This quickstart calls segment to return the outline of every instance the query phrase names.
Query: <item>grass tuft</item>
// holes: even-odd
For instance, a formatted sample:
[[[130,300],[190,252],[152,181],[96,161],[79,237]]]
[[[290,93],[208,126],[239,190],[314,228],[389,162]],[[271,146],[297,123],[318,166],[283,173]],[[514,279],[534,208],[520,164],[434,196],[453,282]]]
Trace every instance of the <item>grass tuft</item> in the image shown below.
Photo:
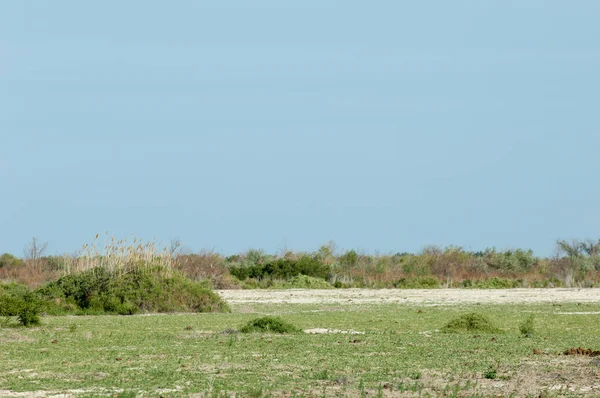
[[[519,325],[519,329],[521,333],[524,337],[529,337],[533,336],[535,331],[534,326],[534,316],[532,313],[525,321]]]

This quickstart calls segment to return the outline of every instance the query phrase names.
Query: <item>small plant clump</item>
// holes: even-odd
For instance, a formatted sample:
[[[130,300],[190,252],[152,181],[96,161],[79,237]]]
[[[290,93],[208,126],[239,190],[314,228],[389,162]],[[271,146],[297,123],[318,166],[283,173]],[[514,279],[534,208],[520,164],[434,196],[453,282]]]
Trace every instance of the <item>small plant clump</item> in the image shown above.
[[[250,321],[244,326],[240,330],[240,332],[245,333],[251,333],[255,332],[262,333],[278,333],[282,334],[301,333],[302,330],[278,317],[266,316],[264,317],[255,319]]]
[[[531,315],[521,324],[520,323],[519,329],[521,333],[524,337],[529,337],[533,336],[534,332],[534,317],[535,316]]]
[[[502,330],[498,328],[486,317],[477,313],[469,313],[460,316],[452,320],[442,328],[442,332],[451,333],[471,332],[492,333],[502,333]]]
[[[497,367],[490,365],[488,369],[484,372],[483,373],[483,377],[486,379],[491,379],[493,380],[497,378]]]

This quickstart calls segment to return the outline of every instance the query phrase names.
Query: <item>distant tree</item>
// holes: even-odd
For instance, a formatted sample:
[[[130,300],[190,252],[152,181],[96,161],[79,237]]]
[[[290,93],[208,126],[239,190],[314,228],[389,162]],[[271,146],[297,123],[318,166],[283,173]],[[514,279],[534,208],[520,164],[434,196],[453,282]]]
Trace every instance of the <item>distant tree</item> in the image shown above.
[[[4,253],[0,258],[0,268],[5,267],[18,266],[23,265],[23,260],[20,259],[11,254],[7,253]]]

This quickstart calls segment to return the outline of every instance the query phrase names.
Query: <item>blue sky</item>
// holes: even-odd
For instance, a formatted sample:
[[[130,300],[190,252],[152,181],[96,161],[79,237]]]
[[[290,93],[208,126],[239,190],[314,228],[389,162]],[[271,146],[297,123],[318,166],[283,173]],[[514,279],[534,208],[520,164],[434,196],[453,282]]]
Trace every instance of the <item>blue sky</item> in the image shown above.
[[[106,230],[120,238],[130,234],[165,241],[178,237],[191,250],[207,248],[230,254],[251,248],[313,250],[332,239],[340,249],[388,252],[417,251],[427,244],[460,245],[469,249],[527,247],[542,255],[551,255],[556,238],[600,238],[600,187],[598,183],[600,135],[600,1],[516,1],[250,1],[103,1],[21,1],[4,4],[0,16],[0,252],[20,253],[33,235],[49,243],[49,253],[71,252]]]

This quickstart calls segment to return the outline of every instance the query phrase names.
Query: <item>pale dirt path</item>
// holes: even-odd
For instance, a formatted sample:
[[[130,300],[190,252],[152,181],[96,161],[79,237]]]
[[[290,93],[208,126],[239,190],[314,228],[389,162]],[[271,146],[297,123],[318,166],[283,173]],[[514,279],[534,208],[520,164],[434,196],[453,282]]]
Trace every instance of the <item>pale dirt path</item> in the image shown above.
[[[229,303],[234,304],[267,303],[277,304],[281,303],[300,304],[365,304],[388,303],[431,305],[445,305],[468,304],[499,304],[520,303],[524,304],[564,302],[600,303],[600,288],[580,289],[576,288],[570,289],[554,288],[552,289],[408,289],[344,289],[322,290],[303,289],[281,290],[217,290],[218,294]]]

